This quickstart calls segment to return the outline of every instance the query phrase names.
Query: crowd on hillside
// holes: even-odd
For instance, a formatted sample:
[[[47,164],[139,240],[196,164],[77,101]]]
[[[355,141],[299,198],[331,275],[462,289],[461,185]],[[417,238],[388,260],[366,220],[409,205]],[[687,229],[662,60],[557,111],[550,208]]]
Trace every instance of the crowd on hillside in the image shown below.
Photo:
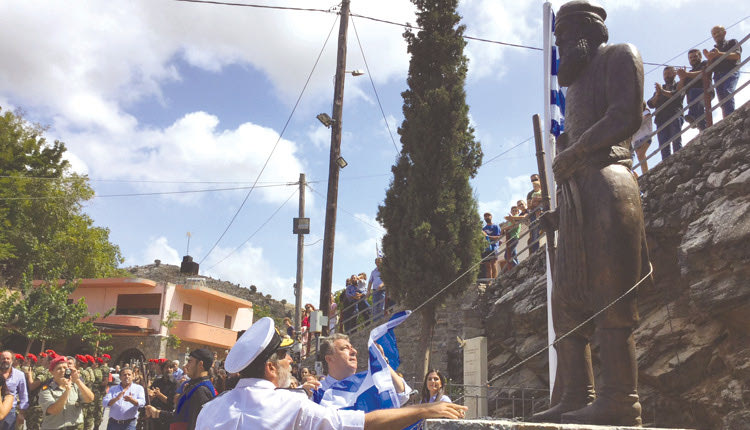
[[[726,39],[726,30],[721,26],[715,26],[710,31],[715,44],[712,50],[692,48],[688,52],[688,59],[691,69],[666,66],[663,70],[664,84],[656,83],[653,95],[643,106],[643,118],[641,128],[632,139],[632,147],[638,158],[643,173],[648,171],[646,153],[651,141],[650,135],[656,125],[659,147],[664,146],[661,150],[662,160],[682,148],[682,139],[679,135],[685,121],[702,132],[708,125],[705,118],[704,91],[704,83],[701,78],[703,71],[727,52],[733,51],[715,65],[711,73],[716,88],[708,93],[712,100],[717,94],[724,119],[735,110],[734,92],[738,84],[740,69],[734,70],[741,62],[741,47],[736,39]],[[689,107],[685,116],[683,102],[685,98]],[[672,139],[671,146],[665,144]],[[654,109],[655,116],[650,109]]]

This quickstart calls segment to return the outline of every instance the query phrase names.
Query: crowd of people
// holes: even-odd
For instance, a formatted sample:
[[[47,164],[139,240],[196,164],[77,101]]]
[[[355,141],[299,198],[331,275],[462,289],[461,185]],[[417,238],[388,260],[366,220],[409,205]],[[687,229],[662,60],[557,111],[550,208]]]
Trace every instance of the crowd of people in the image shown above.
[[[107,354],[95,357],[89,354],[61,355],[50,349],[39,354],[18,354],[7,350],[0,353],[0,430],[18,430],[25,425],[27,430],[51,429],[82,430],[100,429],[105,409],[109,407],[109,416],[106,426],[108,430],[133,430],[145,428],[146,420],[152,430],[193,430],[201,405],[220,393],[232,388],[240,375],[228,375],[217,358],[217,354],[206,349],[197,349],[190,352],[187,362],[182,367],[178,360],[151,359],[146,363],[125,363],[109,367],[111,357]]]
[[[721,26],[716,26],[711,29],[711,35],[715,43],[713,49],[690,49],[687,56],[691,69],[666,66],[663,70],[663,84],[655,83],[653,96],[644,104],[643,120],[641,128],[633,138],[632,145],[644,173],[649,170],[646,160],[646,151],[652,140],[647,136],[653,132],[652,123],[656,126],[659,145],[664,146],[661,150],[662,160],[682,148],[681,130],[685,121],[702,132],[706,128],[705,107],[703,102],[704,90],[704,82],[700,77],[705,69],[715,62],[720,61],[713,68],[711,73],[716,90],[711,90],[709,96],[712,100],[717,94],[724,118],[735,110],[734,92],[737,86],[740,70],[732,70],[741,63],[741,48],[736,39],[726,39],[726,29]],[[685,98],[689,106],[687,114],[683,115],[683,102]],[[720,60],[722,56],[731,51],[726,57]],[[672,139],[671,146],[665,144]],[[655,115],[648,108],[654,109]]]
[[[529,252],[534,253],[539,249],[540,227],[536,221],[542,209],[542,198],[540,177],[537,173],[530,176],[532,188],[527,194],[526,200],[518,200],[515,205],[511,206],[509,213],[504,217],[505,221],[501,224],[494,223],[492,214],[487,212],[483,215],[485,224],[481,229],[487,241],[487,245],[482,254],[484,278],[496,278],[499,271],[507,271],[519,264],[518,258],[517,247],[520,240],[522,224],[528,225],[529,233],[527,244]]]
[[[432,418],[463,418],[467,407],[451,403],[443,393],[445,379],[437,370],[429,371],[422,389],[427,393],[418,404],[407,405],[412,399],[413,392],[401,376],[387,364],[379,371],[388,371],[396,400],[388,409],[368,409],[358,402],[350,403],[351,386],[358,386],[366,376],[357,372],[357,352],[345,334],[338,333],[322,339],[319,353],[324,375],[319,376],[305,367],[293,373],[292,343],[280,336],[271,318],[262,318],[244,333],[229,353],[225,363],[227,371],[239,373],[241,379],[233,390],[206,404],[198,416],[196,428],[212,430],[246,428],[277,429],[319,429],[352,428],[378,429],[405,428],[421,419]]]

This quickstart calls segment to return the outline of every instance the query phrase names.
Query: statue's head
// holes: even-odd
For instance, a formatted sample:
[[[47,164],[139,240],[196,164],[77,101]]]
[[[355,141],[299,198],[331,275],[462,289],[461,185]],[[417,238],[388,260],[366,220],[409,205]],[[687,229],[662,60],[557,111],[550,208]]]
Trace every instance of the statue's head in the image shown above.
[[[561,6],[556,16],[555,27],[556,44],[559,48],[560,56],[560,65],[558,69],[558,80],[561,86],[568,86],[574,82],[585,68],[596,53],[597,47],[607,42],[608,38],[608,32],[604,22],[607,15],[605,10],[600,6],[585,0],[574,0]]]

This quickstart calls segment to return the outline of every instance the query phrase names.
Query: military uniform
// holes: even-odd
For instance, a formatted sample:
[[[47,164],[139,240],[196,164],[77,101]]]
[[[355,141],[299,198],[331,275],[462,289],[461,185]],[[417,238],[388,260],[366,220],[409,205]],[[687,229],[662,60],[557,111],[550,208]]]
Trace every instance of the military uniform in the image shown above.
[[[83,424],[83,415],[81,410],[78,387],[74,383],[70,389],[67,401],[62,411],[58,414],[53,415],[45,414],[42,423],[42,429],[47,430],[58,429],[71,430],[74,428],[82,428]],[[53,404],[63,395],[64,391],[53,381],[49,384],[43,386],[39,394],[39,404],[44,411]]]
[[[81,428],[84,430],[93,430],[95,422],[94,415],[94,405],[96,400],[95,400],[87,404],[81,404],[83,415],[83,424]],[[80,371],[80,377],[86,386],[93,391],[95,383],[94,380],[95,378],[93,370],[90,366]]]
[[[39,393],[42,387],[50,382],[52,378],[52,375],[46,367],[40,365],[33,369],[33,382],[39,382],[40,386],[35,390],[30,390],[29,395],[29,407],[26,413],[26,422],[27,430],[40,430],[44,415],[41,407],[39,404]]]
[[[103,380],[103,373],[101,367],[89,367],[92,371],[94,379],[92,391],[94,395],[94,400],[91,404],[93,421],[93,429],[99,429],[102,421],[103,409],[102,401],[104,394],[104,387],[102,386]]]

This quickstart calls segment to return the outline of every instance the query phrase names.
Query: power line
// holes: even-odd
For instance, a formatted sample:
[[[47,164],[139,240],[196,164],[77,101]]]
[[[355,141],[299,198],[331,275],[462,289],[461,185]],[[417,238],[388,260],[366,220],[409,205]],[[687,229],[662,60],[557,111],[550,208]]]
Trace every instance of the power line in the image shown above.
[[[222,233],[199,263],[202,263],[208,257],[225,235],[238,216],[241,210],[244,206],[263,172],[267,166],[271,158],[283,136],[295,112],[308,85],[327,44],[338,19],[337,18],[334,22],[313,66],[311,71],[289,116],[280,133],[278,138],[259,173],[252,188],[248,192],[239,207]],[[189,1],[187,0],[178,0],[181,1]]]
[[[272,220],[275,216],[289,201],[298,191],[296,188],[293,193],[273,212],[267,220],[263,223],[244,241],[238,246],[230,252],[223,258],[208,268],[207,271],[215,267],[224,261],[236,252],[241,248],[248,242],[267,224]]]
[[[511,43],[476,37],[464,35],[461,36],[465,39],[478,41],[512,47],[528,49],[531,50],[542,51],[542,48],[525,45]],[[367,16],[353,13],[350,16],[356,17],[378,22],[415,30],[422,30],[422,28],[402,23]]]
[[[244,190],[252,190],[253,186],[249,187],[237,187],[219,188],[192,190],[184,190],[157,192],[134,193],[108,194],[99,195],[95,194],[92,198],[103,198],[126,197],[149,196],[181,194],[202,193],[227,191]],[[0,197],[0,200],[48,200],[69,199],[71,196],[40,196],[36,197],[32,196],[26,197]],[[267,188],[285,186],[292,186],[297,184],[260,185],[253,188]]]
[[[370,69],[364,53],[362,45],[353,19],[351,19],[352,26],[360,49],[370,82],[372,86],[379,107],[382,115],[391,140],[395,149],[397,154],[399,153],[398,147],[395,141],[383,108],[376,88],[374,83]]]
[[[354,218],[365,225],[371,228],[376,230],[380,233],[387,231],[383,227],[376,225],[370,223],[362,219],[355,214],[344,209],[339,206],[338,209],[339,210]],[[326,197],[324,195],[308,185],[308,188],[314,193],[322,197]]]
[[[230,6],[247,7],[252,8],[281,10],[298,11],[317,12],[332,13],[333,9],[334,8],[328,9],[302,8],[298,7],[277,6],[253,4],[230,2],[203,0],[174,0],[180,2],[204,4]]]
[[[523,141],[518,143],[488,160],[483,162],[481,166],[478,167],[482,167],[497,159],[503,155],[520,146],[525,143],[530,141],[534,137],[532,136]]]

